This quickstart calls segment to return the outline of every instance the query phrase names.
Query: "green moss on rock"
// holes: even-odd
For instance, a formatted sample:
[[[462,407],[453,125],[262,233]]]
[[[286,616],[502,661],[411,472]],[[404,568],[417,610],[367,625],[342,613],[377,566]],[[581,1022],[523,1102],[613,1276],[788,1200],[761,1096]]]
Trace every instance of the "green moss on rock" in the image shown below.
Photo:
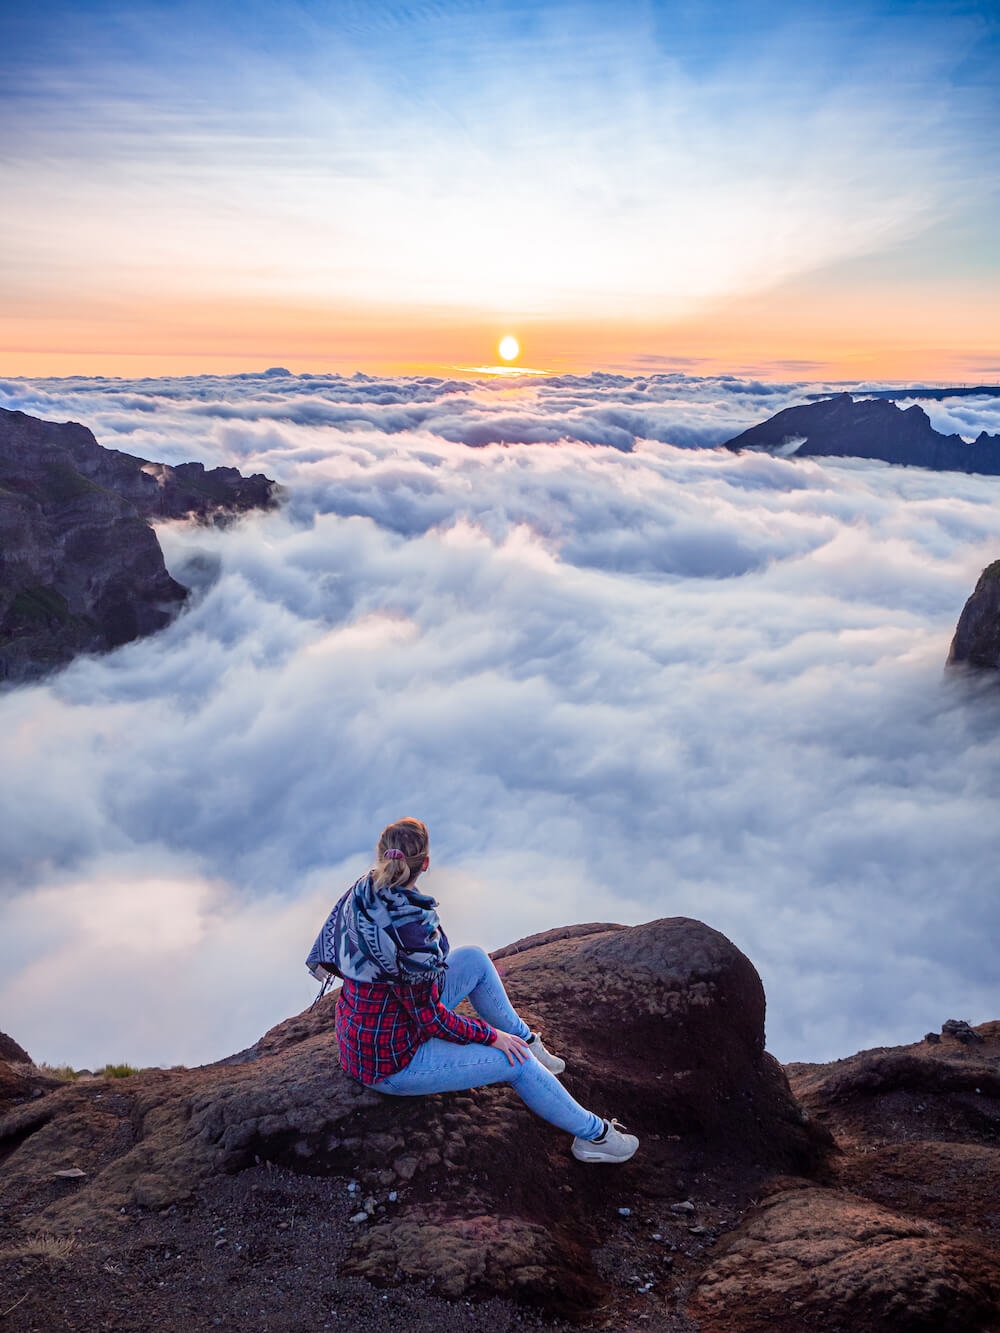
[[[36,621],[45,624],[54,619],[62,623],[68,622],[70,618],[69,606],[65,598],[54,588],[41,585],[35,585],[20,589],[13,599],[10,610],[11,616],[24,621]]]
[[[68,463],[52,462],[45,467],[46,484],[45,491],[46,498],[62,503],[102,490]]]

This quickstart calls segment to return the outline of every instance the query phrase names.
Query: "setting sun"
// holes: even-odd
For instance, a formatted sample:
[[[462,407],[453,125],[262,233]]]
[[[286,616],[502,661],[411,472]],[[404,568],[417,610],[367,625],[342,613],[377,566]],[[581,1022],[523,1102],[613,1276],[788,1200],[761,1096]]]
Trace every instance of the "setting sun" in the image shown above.
[[[516,338],[511,335],[506,335],[500,341],[498,347],[499,354],[505,361],[511,361],[517,358],[520,352],[520,347]]]

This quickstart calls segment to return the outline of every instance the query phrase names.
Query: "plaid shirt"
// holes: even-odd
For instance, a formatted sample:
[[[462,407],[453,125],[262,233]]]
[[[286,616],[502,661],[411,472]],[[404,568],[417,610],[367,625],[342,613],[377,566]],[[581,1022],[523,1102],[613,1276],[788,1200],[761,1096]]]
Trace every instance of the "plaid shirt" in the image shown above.
[[[341,1067],[352,1077],[369,1086],[407,1066],[421,1044],[433,1038],[464,1044],[477,1043],[492,1045],[496,1038],[496,1030],[485,1021],[461,1017],[441,1003],[436,978],[410,984],[385,984],[362,982],[344,978],[336,1009],[336,1030]]]

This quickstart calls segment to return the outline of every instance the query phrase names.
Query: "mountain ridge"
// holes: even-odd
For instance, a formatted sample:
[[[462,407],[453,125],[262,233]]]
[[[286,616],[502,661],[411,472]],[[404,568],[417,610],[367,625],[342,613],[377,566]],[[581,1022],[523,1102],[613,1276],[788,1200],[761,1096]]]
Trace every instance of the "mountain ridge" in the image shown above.
[[[167,626],[189,592],[168,574],[151,520],[193,518],[203,522],[222,522],[250,509],[272,507],[277,501],[276,483],[260,474],[247,478],[234,468],[206,469],[200,462],[170,466],[102,447],[88,428],[76,422],[54,423],[19,411],[0,410],[0,683],[14,684],[40,678],[82,653],[105,652]]]
[[[1000,476],[1000,435],[989,435],[984,429],[971,444],[957,434],[944,435],[934,429],[925,411],[917,403],[904,410],[888,399],[875,397],[856,399],[846,391],[833,397],[789,407],[725,442],[723,446],[735,452],[745,449],[767,450],[789,457],[856,457],[927,468]]]

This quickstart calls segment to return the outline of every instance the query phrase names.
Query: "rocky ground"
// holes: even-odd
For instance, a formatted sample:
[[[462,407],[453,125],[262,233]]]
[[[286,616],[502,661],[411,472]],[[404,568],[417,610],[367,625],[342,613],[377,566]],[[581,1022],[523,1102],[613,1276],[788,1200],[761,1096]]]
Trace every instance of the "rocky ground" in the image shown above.
[[[1000,1328],[1000,1022],[952,1030],[902,1049],[870,1051],[827,1065],[778,1066],[763,1048],[764,996],[755,970],[727,939],[697,921],[671,919],[633,928],[596,924],[537,935],[493,955],[519,1008],[569,1062],[564,1081],[585,1104],[622,1119],[642,1137],[639,1154],[623,1167],[586,1166],[569,1157],[566,1137],[534,1118],[507,1086],[412,1100],[384,1098],[350,1082],[337,1068],[330,997],[218,1066],[55,1084],[0,1041],[0,1313],[9,1330],[311,1329],[316,1328],[505,1330],[581,1326],[630,1333],[691,1333],[914,1330],[972,1333]]]

